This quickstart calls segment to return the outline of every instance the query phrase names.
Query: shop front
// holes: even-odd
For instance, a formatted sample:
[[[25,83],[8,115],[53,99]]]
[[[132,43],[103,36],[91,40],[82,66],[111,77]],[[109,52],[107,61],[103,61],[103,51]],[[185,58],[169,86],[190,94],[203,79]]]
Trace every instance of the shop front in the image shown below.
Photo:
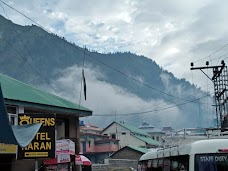
[[[52,159],[47,159],[44,161],[45,169],[46,167],[45,171],[74,171],[74,165],[79,166],[80,170],[81,171],[91,171],[91,161],[89,159],[82,155],[76,155],[75,157],[75,161],[72,161],[72,157],[74,157],[67,154],[58,154],[56,158]]]
[[[78,166],[79,166],[80,170],[81,171],[91,171],[91,162],[89,159],[82,155],[76,155],[75,152],[75,143],[69,139],[63,139],[61,140],[57,140],[56,143],[56,157],[52,159],[48,159],[44,160],[45,170],[48,171],[74,171],[74,168]]]

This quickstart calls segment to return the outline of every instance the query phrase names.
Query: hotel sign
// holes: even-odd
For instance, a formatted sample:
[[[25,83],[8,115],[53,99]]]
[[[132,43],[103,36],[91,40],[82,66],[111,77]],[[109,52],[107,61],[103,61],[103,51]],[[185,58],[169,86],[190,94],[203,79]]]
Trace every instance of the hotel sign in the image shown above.
[[[42,123],[42,125],[39,131],[36,135],[32,142],[25,148],[22,148],[18,146],[17,155],[17,159],[24,159],[45,158],[55,158],[55,114],[19,114],[18,117],[18,125],[27,124],[38,123]]]

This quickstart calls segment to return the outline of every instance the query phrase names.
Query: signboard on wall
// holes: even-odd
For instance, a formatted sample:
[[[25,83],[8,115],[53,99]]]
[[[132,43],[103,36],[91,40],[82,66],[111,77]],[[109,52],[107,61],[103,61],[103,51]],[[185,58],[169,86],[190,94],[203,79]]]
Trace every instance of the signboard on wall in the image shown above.
[[[55,123],[56,119],[55,118],[55,114],[18,114],[18,125],[27,124],[38,123],[42,123],[42,125],[39,131],[36,135],[32,142],[25,148],[18,147],[17,154],[17,159],[24,159],[45,158],[55,158]]]
[[[60,140],[57,140],[56,143],[56,154],[69,154],[74,155],[75,153],[75,144],[72,140],[68,139],[64,139]]]
[[[4,144],[0,143],[0,154],[16,154],[16,150],[17,146],[15,145],[8,144]]]

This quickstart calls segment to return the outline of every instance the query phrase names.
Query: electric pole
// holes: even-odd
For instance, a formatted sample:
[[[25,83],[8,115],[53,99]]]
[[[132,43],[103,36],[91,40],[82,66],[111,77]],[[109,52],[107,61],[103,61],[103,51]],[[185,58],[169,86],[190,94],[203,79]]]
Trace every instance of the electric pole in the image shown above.
[[[206,65],[206,67],[194,67],[194,65],[195,64],[191,63],[191,70],[195,70],[198,69],[200,70],[213,82],[214,86],[214,94],[216,111],[217,127],[220,128],[224,128],[228,127],[227,119],[228,115],[228,103],[227,105],[228,98],[227,89],[228,83],[227,66],[226,66],[224,61],[222,59],[221,64],[222,65],[214,66],[209,66],[209,62],[207,60]],[[213,71],[213,75],[211,79],[203,70],[204,69],[212,69]]]

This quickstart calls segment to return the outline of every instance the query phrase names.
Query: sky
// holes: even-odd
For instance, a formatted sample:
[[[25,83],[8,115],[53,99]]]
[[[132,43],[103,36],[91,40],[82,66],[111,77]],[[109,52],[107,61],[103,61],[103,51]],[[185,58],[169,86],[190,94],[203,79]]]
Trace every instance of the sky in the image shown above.
[[[226,21],[228,15],[227,8],[228,2],[224,0],[217,1],[211,0],[172,0],[168,1],[164,0],[114,0],[82,0],[17,0],[11,1],[5,0],[3,1],[32,19],[49,30],[82,47],[86,45],[89,49],[104,53],[119,51],[128,51],[142,55],[152,59],[165,69],[171,72],[178,78],[184,78],[195,84],[203,87],[207,79],[201,71],[190,71],[190,63],[193,62],[195,67],[205,66],[207,59],[211,65],[216,65],[220,64],[221,60],[228,57],[228,54],[224,55],[227,52],[228,46],[208,58],[204,58],[211,54],[228,43],[227,31],[228,32]],[[2,8],[3,7],[11,21],[21,25],[27,25],[34,24],[23,16],[1,3],[0,14],[7,18],[5,13]],[[208,70],[208,75],[213,71]]]
[[[211,0],[158,0],[82,0],[5,0],[1,0],[21,12],[52,32],[61,36],[81,47],[85,46],[90,49],[103,53],[128,51],[150,58],[166,70],[173,73],[178,78],[184,78],[204,90],[208,91],[208,84],[212,84],[210,80],[199,70],[190,71],[190,63],[194,61],[194,67],[198,67],[205,66],[206,60],[211,65],[219,65],[222,59],[227,61],[228,55],[228,26],[227,22],[228,12],[227,8],[228,1],[224,0],[217,1]],[[18,24],[23,25],[29,25],[34,24],[29,20],[0,2],[0,14]],[[211,77],[212,70],[206,70],[205,73]],[[142,104],[146,109],[151,102],[147,102]],[[135,99],[139,104],[141,100],[136,97],[131,99]],[[115,92],[115,88],[106,86],[107,89],[111,89]]]

